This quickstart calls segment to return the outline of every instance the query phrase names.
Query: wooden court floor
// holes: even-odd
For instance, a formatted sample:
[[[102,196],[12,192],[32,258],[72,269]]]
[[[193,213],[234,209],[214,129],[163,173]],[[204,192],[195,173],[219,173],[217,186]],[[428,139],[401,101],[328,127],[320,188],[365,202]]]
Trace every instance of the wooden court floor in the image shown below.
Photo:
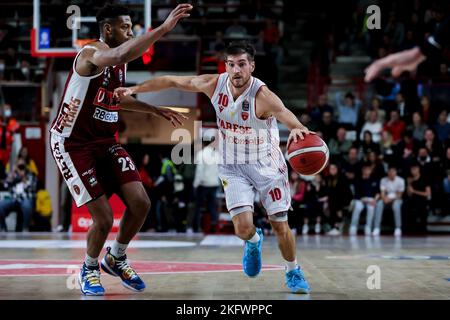
[[[0,300],[9,299],[157,299],[183,300],[198,299],[280,300],[379,299],[450,299],[450,236],[406,237],[398,239],[391,236],[365,237],[296,236],[298,257],[313,291],[308,295],[291,294],[285,287],[283,265],[274,236],[266,236],[263,247],[263,272],[256,278],[246,278],[241,269],[242,242],[234,236],[219,235],[149,234],[139,234],[128,250],[128,257],[147,284],[147,289],[141,293],[133,293],[123,287],[118,279],[102,273],[102,282],[107,294],[103,297],[85,297],[80,294],[76,281],[77,272],[84,256],[85,236],[65,234],[26,234],[4,233],[0,235]]]

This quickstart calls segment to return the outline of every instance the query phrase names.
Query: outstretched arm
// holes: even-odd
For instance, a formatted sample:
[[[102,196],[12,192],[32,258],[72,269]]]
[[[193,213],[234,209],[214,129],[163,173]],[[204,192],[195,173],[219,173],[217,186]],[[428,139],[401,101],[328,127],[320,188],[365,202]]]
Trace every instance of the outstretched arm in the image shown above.
[[[125,42],[116,48],[110,48],[104,44],[97,45],[96,48],[86,50],[86,56],[83,57],[91,64],[98,68],[102,68],[108,66],[123,64],[136,59],[144,54],[146,50],[164,35],[175,27],[178,21],[183,18],[189,17],[188,11],[192,10],[192,5],[188,4],[180,4],[171,12],[163,24],[154,30],[143,35]]]
[[[176,88],[185,91],[205,93],[208,97],[212,97],[217,80],[219,76],[218,74],[205,74],[207,75],[191,76],[175,76],[171,75],[154,78],[132,87],[124,88],[126,87],[117,88],[114,93],[115,96],[120,99],[123,97],[138,93],[158,91],[171,88]]]
[[[182,114],[178,112],[169,109],[163,108],[159,108],[138,100],[129,96],[127,96],[120,100],[120,106],[125,110],[145,113],[149,113],[155,116],[166,119],[166,120],[171,122],[174,127],[183,125],[183,120],[188,118]]]
[[[259,91],[256,97],[256,116],[259,118],[266,118],[273,116],[290,130],[291,130],[287,143],[288,147],[291,141],[297,142],[298,137],[302,140],[304,139],[304,135],[311,133],[297,118],[290,110],[286,108],[280,98],[265,86],[263,86]]]
[[[418,65],[427,59],[440,54],[441,50],[450,43],[450,16],[439,25],[439,27],[435,33],[427,39],[424,43],[417,47],[389,55],[384,58],[377,60],[367,67],[365,71],[365,81],[369,82],[376,78],[381,71],[388,68],[392,69],[392,76],[396,77],[405,71],[413,71],[417,69]]]

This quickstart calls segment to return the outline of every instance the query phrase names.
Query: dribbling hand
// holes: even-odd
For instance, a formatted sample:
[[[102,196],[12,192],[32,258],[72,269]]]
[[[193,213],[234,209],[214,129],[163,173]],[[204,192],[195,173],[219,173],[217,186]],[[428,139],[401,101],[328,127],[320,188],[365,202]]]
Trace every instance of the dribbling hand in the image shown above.
[[[306,127],[301,127],[303,128],[296,128],[291,131],[287,142],[287,147],[289,147],[290,143],[293,142],[297,142],[299,137],[301,141],[302,140],[304,139],[304,135],[310,134],[314,134],[314,132],[308,131],[310,130]]]

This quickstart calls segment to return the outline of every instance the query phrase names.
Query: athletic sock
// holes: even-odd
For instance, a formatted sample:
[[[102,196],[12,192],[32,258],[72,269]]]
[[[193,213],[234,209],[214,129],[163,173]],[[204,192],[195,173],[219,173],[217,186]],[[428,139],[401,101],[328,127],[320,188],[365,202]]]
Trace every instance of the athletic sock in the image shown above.
[[[111,251],[110,252],[114,257],[119,258],[125,255],[125,250],[127,249],[128,245],[129,244],[122,244],[120,243],[115,240],[112,245],[111,247]]]
[[[291,262],[286,260],[285,261],[286,268],[286,272],[289,272],[296,269],[298,267],[297,260],[296,258],[295,260]]]
[[[87,254],[86,253],[85,260],[85,265],[88,267],[98,267],[98,256],[97,258],[93,258],[91,257]]]
[[[249,241],[251,243],[258,243],[260,241],[260,237],[258,233],[256,231],[255,233],[252,238],[251,238],[248,240],[246,241]]]

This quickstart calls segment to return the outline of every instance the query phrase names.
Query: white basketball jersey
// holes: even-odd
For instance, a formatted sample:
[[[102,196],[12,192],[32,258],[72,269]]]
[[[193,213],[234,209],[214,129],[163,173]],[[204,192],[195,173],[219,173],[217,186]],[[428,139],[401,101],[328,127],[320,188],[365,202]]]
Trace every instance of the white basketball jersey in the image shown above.
[[[256,96],[260,88],[266,84],[252,76],[250,80],[250,86],[234,101],[230,88],[231,84],[227,72],[219,75],[217,84],[211,100],[216,112],[219,132],[219,151],[223,164],[248,164],[255,163],[259,160],[271,158],[277,166],[280,165],[279,158],[281,151],[279,147],[279,134],[277,120],[272,116],[267,119],[259,119],[256,114]]]

